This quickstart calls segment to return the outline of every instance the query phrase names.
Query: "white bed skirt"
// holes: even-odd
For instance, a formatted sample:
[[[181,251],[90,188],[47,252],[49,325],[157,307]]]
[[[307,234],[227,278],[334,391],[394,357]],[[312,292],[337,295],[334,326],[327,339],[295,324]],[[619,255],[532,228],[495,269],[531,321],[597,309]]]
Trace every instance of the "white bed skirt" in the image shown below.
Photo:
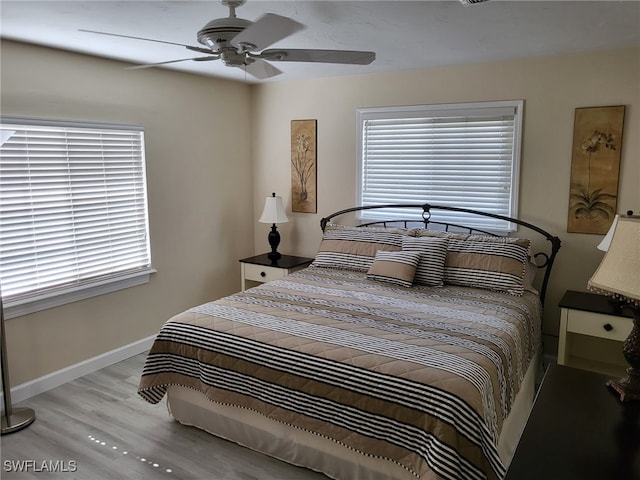
[[[248,410],[209,401],[204,395],[193,389],[173,385],[168,388],[167,403],[170,412],[176,420],[183,424],[200,428],[212,434],[289,463],[323,473],[331,478],[345,480],[415,480],[415,476],[401,466],[386,459],[369,456],[346,447],[330,439],[271,420],[261,414]],[[540,351],[530,364],[509,416],[504,422],[498,445],[498,452],[505,466],[509,465],[529,415],[535,394],[535,385],[540,364]]]

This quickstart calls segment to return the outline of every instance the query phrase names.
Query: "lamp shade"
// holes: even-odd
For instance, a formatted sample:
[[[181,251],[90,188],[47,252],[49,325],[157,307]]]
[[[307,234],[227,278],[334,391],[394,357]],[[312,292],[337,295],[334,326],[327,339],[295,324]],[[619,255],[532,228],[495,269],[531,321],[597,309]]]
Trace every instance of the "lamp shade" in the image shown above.
[[[630,303],[640,306],[640,218],[632,217],[620,217],[613,223],[611,239],[604,257],[598,268],[588,283],[588,288],[599,291],[610,296],[621,297]]]
[[[276,196],[274,192],[271,196],[266,197],[263,211],[259,221],[261,223],[268,223],[275,224],[288,222],[288,218],[286,215],[281,196]]]
[[[610,228],[605,236],[599,244],[598,243],[597,249],[601,250],[606,252],[609,248],[613,235],[616,226],[619,218],[619,214],[616,214]]]

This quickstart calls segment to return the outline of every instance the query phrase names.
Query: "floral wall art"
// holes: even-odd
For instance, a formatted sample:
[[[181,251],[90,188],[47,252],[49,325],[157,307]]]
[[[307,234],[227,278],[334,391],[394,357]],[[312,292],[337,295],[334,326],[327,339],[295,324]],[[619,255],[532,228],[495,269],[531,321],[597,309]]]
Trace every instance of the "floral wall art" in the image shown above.
[[[317,201],[316,192],[317,182],[316,178],[317,162],[316,130],[317,125],[317,120],[291,120],[291,171],[292,193],[292,212],[317,213]]]
[[[624,115],[624,106],[577,108],[575,113],[571,171],[569,208],[567,232],[606,234],[614,218],[617,206],[618,184]]]

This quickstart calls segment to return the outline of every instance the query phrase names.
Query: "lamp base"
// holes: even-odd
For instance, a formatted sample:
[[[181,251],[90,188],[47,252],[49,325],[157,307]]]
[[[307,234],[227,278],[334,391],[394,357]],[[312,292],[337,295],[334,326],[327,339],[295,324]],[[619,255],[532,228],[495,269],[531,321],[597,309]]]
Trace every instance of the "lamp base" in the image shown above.
[[[271,247],[271,252],[268,253],[268,258],[273,261],[276,261],[281,258],[281,253],[277,252],[277,248],[280,242],[280,235],[278,231],[277,232],[277,227],[275,223],[271,226],[271,230],[268,235],[268,241]]]
[[[623,354],[629,365],[626,371],[628,375],[621,379],[608,381],[607,386],[614,390],[619,396],[620,402],[636,401],[640,401],[640,307],[637,305],[625,305],[630,308],[634,314],[633,325],[631,332],[623,344]]]
[[[267,256],[270,260],[275,261],[276,261],[282,257],[282,256],[280,253],[276,251],[272,251],[267,254]]]
[[[3,435],[16,432],[25,428],[35,421],[35,413],[33,409],[29,408],[13,408],[10,416],[2,415],[1,424],[1,434]]]
[[[630,368],[627,370],[628,376],[618,380],[610,380],[605,384],[616,393],[621,402],[640,401],[640,376],[628,371],[636,369]]]

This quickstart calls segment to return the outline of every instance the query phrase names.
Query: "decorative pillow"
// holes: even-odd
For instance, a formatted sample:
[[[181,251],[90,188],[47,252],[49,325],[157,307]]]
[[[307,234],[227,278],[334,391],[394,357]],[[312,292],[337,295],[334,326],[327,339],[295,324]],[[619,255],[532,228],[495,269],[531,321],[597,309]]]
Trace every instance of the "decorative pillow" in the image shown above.
[[[431,286],[443,286],[444,282],[444,271],[447,252],[448,238],[438,237],[423,236],[421,237],[403,237],[402,251],[412,251],[420,253],[420,259],[416,271],[414,282],[417,284]]]
[[[525,265],[528,258],[529,240],[504,237],[505,241],[482,241],[449,239],[447,256],[444,273],[444,282],[448,284],[474,287],[506,292],[515,295],[522,295],[524,290],[524,282]]]
[[[387,282],[406,287],[412,286],[418,263],[420,259],[420,253],[416,252],[396,251],[397,252],[382,251],[378,251],[370,268],[367,273],[367,278],[374,280]]]
[[[313,264],[320,267],[337,268],[366,272],[371,267],[377,251],[400,251],[402,247],[402,238],[406,234],[406,230],[398,228],[359,227],[328,224],[325,229],[321,243]]]

